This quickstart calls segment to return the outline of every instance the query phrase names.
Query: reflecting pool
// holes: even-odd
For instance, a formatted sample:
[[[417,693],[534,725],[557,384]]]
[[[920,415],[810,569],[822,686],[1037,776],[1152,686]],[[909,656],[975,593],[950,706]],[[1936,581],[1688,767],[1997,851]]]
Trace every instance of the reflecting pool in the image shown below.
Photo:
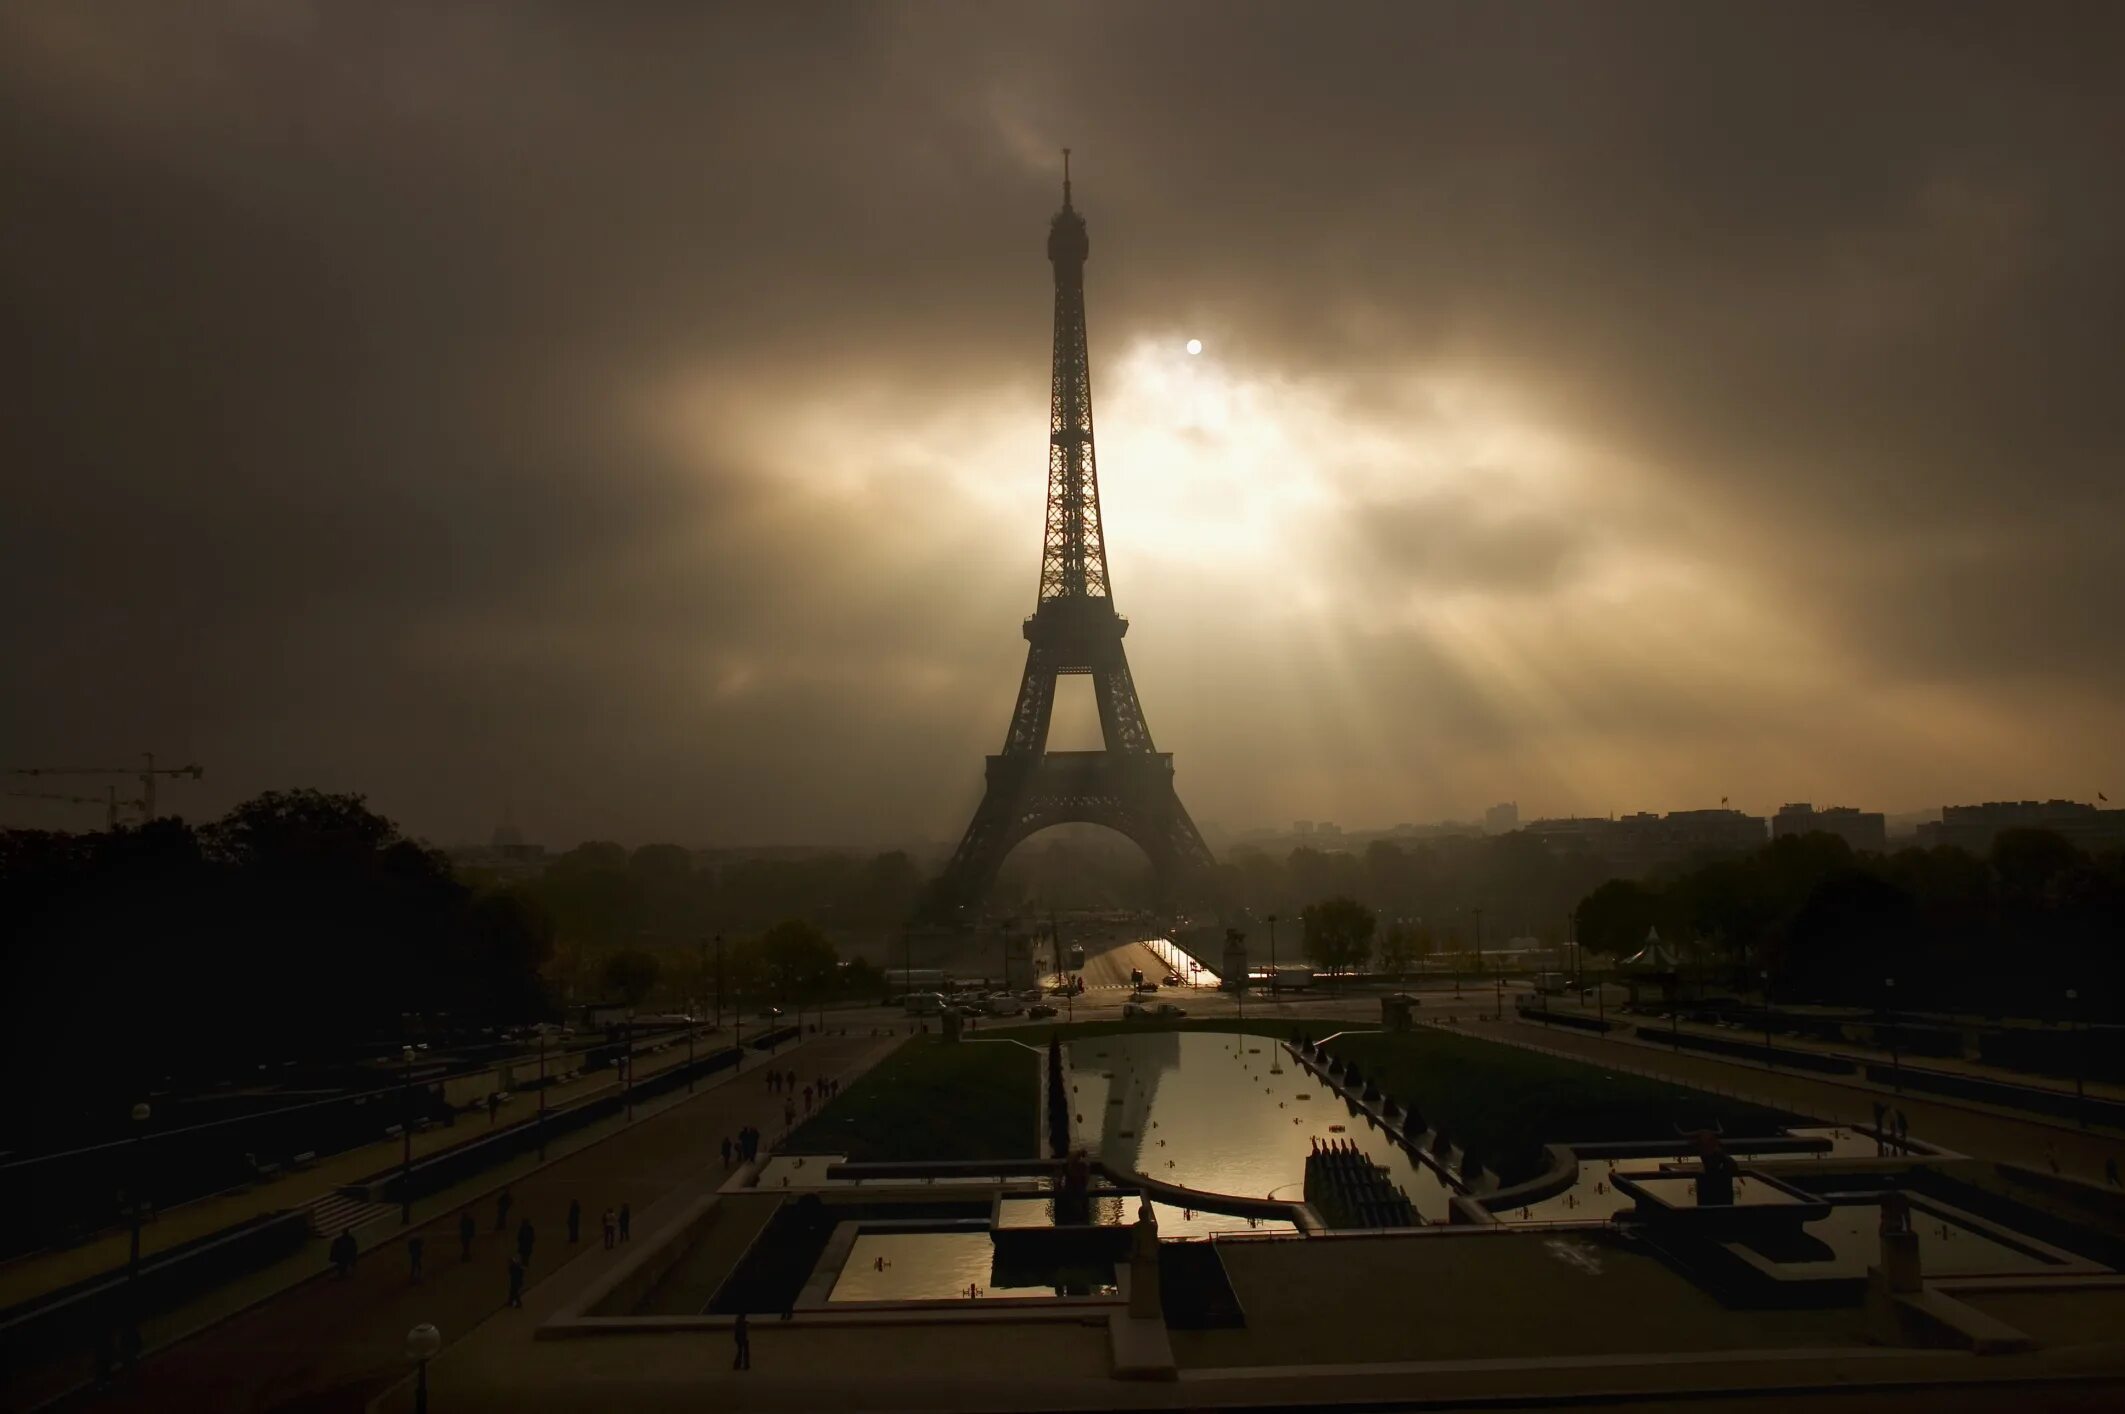
[[[1110,1168],[1213,1194],[1300,1202],[1304,1196],[1304,1165],[1314,1140],[1348,1139],[1385,1168],[1426,1221],[1446,1221],[1452,1188],[1427,1165],[1412,1158],[1382,1130],[1352,1109],[1272,1038],[1250,1034],[1163,1031],[1103,1036],[1075,1042],[1069,1047],[1071,1102],[1075,1138]]]
[[[1112,1262],[1087,1262],[1071,1266],[1037,1263],[1015,1272],[1000,1261],[988,1231],[953,1232],[860,1232],[828,1296],[831,1302],[932,1300],[1109,1295],[1116,1291]]]

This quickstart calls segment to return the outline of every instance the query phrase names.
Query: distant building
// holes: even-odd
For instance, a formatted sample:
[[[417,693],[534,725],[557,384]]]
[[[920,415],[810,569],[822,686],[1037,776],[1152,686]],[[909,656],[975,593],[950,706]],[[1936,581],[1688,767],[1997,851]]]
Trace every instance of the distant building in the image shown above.
[[[1762,846],[1767,840],[1767,821],[1736,810],[1716,809],[1672,812],[1665,815],[1642,812],[1613,819],[1582,817],[1532,820],[1520,832],[1557,850],[1591,855],[1622,875],[1631,876],[1705,857],[1749,853]]]
[[[1324,821],[1318,823],[1315,828],[1315,833],[1317,837],[1340,839],[1343,834],[1342,826],[1334,823]]]
[[[1486,834],[1503,834],[1512,832],[1519,827],[1519,815],[1516,801],[1493,805],[1485,812],[1484,825]]]
[[[2101,809],[2096,805],[2060,799],[2044,801],[1985,802],[1981,804],[1944,807],[1940,822],[1919,825],[1916,841],[1920,847],[1954,846],[1979,854],[1987,853],[2001,831],[2031,827],[2056,832],[2083,850],[2098,851],[2125,848],[2125,809]]]
[[[516,826],[505,824],[496,828],[487,844],[454,847],[444,850],[445,856],[454,866],[475,870],[509,881],[535,878],[543,874],[549,862],[547,847],[526,842]]]
[[[1834,806],[1818,811],[1810,803],[1783,804],[1772,820],[1771,834],[1775,838],[1818,832],[1833,835],[1843,840],[1855,850],[1878,853],[1885,852],[1887,838],[1886,817],[1880,812],[1865,812],[1850,807]]]
[[[1295,820],[1292,826],[1291,833],[1298,836],[1311,836],[1315,831],[1315,822],[1308,820]]]

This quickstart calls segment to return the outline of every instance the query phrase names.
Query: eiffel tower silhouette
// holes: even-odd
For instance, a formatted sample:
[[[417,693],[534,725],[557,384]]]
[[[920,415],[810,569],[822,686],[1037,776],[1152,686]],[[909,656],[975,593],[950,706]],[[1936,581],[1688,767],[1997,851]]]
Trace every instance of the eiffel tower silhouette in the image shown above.
[[[1083,821],[1107,826],[1132,839],[1148,857],[1169,903],[1214,897],[1215,862],[1174,789],[1172,755],[1156,751],[1121,643],[1129,622],[1114,610],[1103,538],[1094,442],[1083,276],[1089,245],[1085,221],[1073,206],[1066,148],[1062,208],[1052,219],[1046,250],[1054,273],[1054,336],[1046,523],[1037,608],[1022,626],[1029,648],[1022,681],[1001,753],[987,757],[986,792],[951,860],[933,885],[925,912],[941,922],[976,908],[986,896],[1006,855],[1023,839],[1054,824]],[[1105,749],[1052,753],[1047,747],[1057,677],[1066,673],[1091,675]]]

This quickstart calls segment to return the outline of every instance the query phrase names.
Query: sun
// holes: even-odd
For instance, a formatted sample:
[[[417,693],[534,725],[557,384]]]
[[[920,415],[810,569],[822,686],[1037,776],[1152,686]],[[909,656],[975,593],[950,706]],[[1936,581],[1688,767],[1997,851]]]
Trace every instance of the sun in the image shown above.
[[[1201,355],[1203,345],[1200,339],[1192,338],[1187,341],[1185,346],[1187,353],[1191,355]]]

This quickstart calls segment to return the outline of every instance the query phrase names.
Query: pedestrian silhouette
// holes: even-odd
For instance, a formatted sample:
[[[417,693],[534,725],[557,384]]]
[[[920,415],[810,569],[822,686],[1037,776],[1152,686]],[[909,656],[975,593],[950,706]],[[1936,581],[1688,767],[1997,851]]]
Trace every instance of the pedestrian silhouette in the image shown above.
[[[521,1309],[526,1270],[524,1262],[512,1255],[508,1267],[508,1290],[507,1305]]]
[[[476,1222],[469,1208],[462,1211],[458,1226],[458,1233],[461,1244],[461,1261],[471,1261],[473,1243],[476,1232]]]
[[[723,1168],[727,1171],[731,1166],[733,1147],[731,1139],[727,1136],[721,1138],[720,1149]]]
[[[516,1243],[519,1256],[527,1266],[531,1259],[535,1241],[535,1230],[531,1221],[527,1218],[522,1220],[517,1230]]]
[[[424,1238],[418,1233],[408,1237],[407,1246],[410,1280],[417,1283],[423,1279]]]
[[[750,1370],[749,1324],[747,1315],[741,1311],[737,1316],[733,1326],[733,1333],[735,1350],[733,1370]]]
[[[358,1255],[358,1247],[350,1227],[345,1227],[331,1245],[329,1255],[341,1279],[351,1278]]]
[[[582,1211],[579,1199],[571,1198],[566,1217],[568,1240],[571,1245],[579,1241]]]
[[[618,1236],[620,1241],[624,1242],[629,1240],[631,1236],[631,1203],[623,1202],[620,1206],[618,1212]]]
[[[613,1209],[609,1207],[603,1211],[602,1220],[602,1230],[604,1247],[607,1251],[614,1248],[617,1234],[616,1217]]]
[[[495,1230],[499,1232],[506,1230],[508,1216],[514,1200],[511,1191],[505,1187],[497,1196],[497,1212]]]

